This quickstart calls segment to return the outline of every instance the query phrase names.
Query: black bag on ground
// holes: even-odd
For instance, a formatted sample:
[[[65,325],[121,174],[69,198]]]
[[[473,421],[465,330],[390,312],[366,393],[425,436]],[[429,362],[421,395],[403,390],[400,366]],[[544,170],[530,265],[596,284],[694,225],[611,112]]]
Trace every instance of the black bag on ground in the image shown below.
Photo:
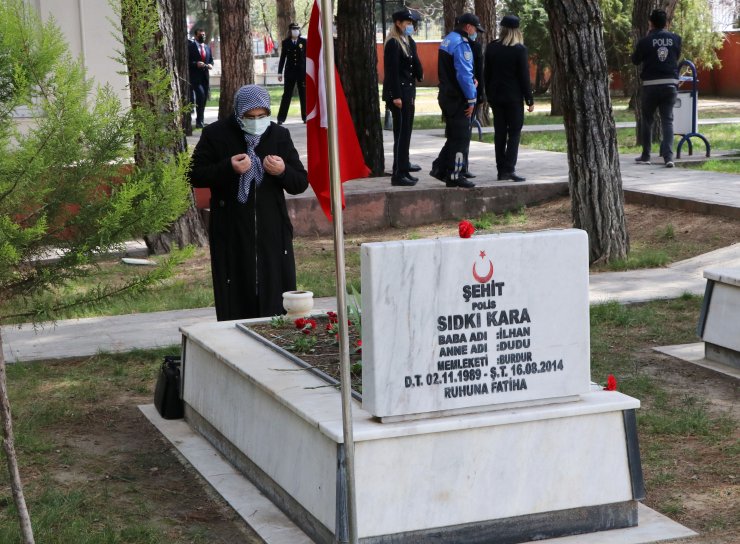
[[[184,413],[183,403],[180,397],[181,365],[181,360],[179,356],[165,356],[159,372],[154,395],[154,403],[157,410],[164,419],[179,419],[183,417]]]

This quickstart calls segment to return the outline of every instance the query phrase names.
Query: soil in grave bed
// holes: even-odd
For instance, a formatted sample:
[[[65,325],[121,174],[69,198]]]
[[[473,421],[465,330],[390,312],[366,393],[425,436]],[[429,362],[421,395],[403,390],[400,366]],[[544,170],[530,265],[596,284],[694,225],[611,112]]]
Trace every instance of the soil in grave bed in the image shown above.
[[[338,338],[338,326],[335,313],[330,312],[326,315],[313,316],[309,319],[288,320],[281,316],[274,317],[270,323],[245,325],[247,328],[303,361],[311,368],[319,370],[338,382],[340,381],[340,354]],[[349,320],[349,335],[351,379],[352,388],[356,393],[362,394],[362,353],[361,336],[356,326]]]

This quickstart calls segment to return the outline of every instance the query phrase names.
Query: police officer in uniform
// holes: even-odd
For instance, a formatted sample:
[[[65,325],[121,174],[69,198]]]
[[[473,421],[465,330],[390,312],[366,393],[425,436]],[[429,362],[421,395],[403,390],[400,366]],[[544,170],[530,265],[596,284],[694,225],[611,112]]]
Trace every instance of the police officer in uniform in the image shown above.
[[[641,104],[642,108],[641,133],[643,150],[641,156],[636,158],[637,163],[650,164],[652,129],[655,110],[659,109],[663,133],[660,149],[666,167],[673,168],[673,109],[677,96],[677,86],[679,82],[678,64],[681,53],[681,37],[666,30],[667,16],[665,11],[655,9],[649,17],[649,33],[638,42],[631,61],[636,65],[642,64],[641,78],[642,82],[642,95]]]
[[[447,139],[432,167],[430,175],[445,182],[448,187],[472,188],[476,185],[461,174],[465,165],[464,157],[470,141],[470,122],[477,100],[476,82],[474,78],[474,64],[473,55],[469,42],[476,39],[478,31],[485,31],[476,15],[466,12],[458,18],[455,29],[443,39],[440,45],[438,56],[439,91],[438,102],[445,118],[446,125],[445,134]]]
[[[384,48],[384,73],[383,98],[393,117],[394,147],[394,157],[391,182],[394,186],[414,186],[419,179],[410,174],[409,149],[415,111],[416,81],[421,81],[423,77],[423,69],[417,53],[416,46],[412,36],[419,18],[414,12],[407,9],[393,13],[394,24],[389,31]]]
[[[279,81],[284,81],[284,90],[277,118],[278,125],[285,121],[292,98],[293,90],[297,84],[301,111],[301,117],[304,123],[306,122],[305,89],[306,61],[306,39],[300,36],[300,28],[298,24],[292,22],[289,26],[290,36],[282,41],[278,71],[279,75]]]
[[[479,40],[468,41],[473,54],[474,72],[474,80],[476,81],[477,99],[476,107],[470,120],[471,122],[470,129],[472,134],[475,117],[481,106],[486,100],[483,83],[483,65],[484,55],[483,46]],[[464,155],[464,165],[461,171],[462,175],[469,179],[477,177],[468,169],[469,163],[468,157],[469,153],[469,142]]]

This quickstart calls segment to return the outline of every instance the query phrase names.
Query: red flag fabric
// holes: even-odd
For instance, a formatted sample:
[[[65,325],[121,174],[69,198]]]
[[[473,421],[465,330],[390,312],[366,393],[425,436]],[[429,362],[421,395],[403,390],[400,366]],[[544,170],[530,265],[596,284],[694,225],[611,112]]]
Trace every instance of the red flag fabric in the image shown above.
[[[328,139],[328,114],[326,106],[325,79],[326,74],[323,57],[322,23],[319,2],[315,0],[309,24],[306,49],[306,88],[308,175],[308,180],[327,218],[332,221],[329,170]],[[350,179],[367,177],[370,171],[365,163],[338,74],[335,67],[337,126],[337,133],[339,145],[339,165],[340,179],[342,183]],[[341,202],[345,207],[344,194],[342,189]]]
[[[269,35],[265,35],[264,39],[265,51],[266,54],[271,54],[274,49],[274,42],[270,35],[268,34]]]

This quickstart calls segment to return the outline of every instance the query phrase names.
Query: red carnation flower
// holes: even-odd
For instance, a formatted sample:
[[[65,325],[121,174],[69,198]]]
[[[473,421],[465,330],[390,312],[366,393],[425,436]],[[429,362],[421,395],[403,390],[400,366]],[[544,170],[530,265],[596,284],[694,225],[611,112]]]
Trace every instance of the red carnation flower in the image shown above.
[[[329,318],[330,323],[335,323],[338,321],[338,317],[336,312],[330,311],[328,311],[327,314],[328,320]]]
[[[299,318],[294,321],[296,328],[301,329],[302,329],[306,326],[307,320],[304,318]]]
[[[302,333],[307,335],[311,334],[311,330],[313,330],[309,327],[306,327],[301,330]]]
[[[317,327],[317,322],[315,319],[311,318],[306,320],[306,324],[308,327],[309,325],[311,329],[316,329]]]
[[[470,238],[473,234],[475,232],[475,228],[472,223],[466,220],[464,220],[459,223],[459,236],[462,238]]]
[[[611,374],[608,376],[606,388],[605,386],[603,390],[612,391],[616,391],[617,389],[617,381],[614,375]]]

